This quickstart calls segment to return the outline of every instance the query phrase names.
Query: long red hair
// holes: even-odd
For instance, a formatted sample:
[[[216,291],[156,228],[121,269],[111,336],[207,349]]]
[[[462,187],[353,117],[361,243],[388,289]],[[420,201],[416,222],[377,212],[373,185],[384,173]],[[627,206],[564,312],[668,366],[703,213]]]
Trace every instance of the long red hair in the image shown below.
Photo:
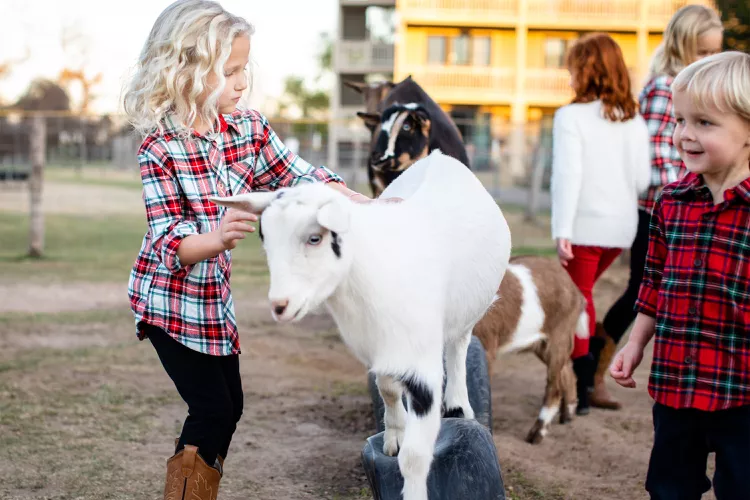
[[[572,85],[575,92],[573,103],[587,103],[601,98],[604,116],[611,121],[626,121],[635,117],[637,110],[637,103],[631,91],[631,80],[619,45],[606,33],[593,33],[581,37],[571,48],[567,56],[567,66],[572,76]]]

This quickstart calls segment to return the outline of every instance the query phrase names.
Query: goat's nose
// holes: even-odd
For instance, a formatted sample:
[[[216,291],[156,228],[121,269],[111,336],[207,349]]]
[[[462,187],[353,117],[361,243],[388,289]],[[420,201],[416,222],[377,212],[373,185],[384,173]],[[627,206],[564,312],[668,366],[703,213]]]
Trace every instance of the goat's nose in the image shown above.
[[[277,316],[278,315],[282,315],[289,303],[288,299],[283,299],[285,300],[276,300],[272,301],[272,305],[273,309]]]

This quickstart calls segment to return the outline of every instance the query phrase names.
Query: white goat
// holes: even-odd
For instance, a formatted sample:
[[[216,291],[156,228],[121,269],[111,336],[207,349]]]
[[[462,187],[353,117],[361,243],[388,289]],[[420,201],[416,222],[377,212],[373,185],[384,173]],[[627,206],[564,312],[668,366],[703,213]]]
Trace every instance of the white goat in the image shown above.
[[[384,454],[397,457],[405,483],[402,491],[404,500],[427,500],[427,479],[440,426],[442,401],[446,407],[445,416],[475,418],[467,394],[465,361],[472,330],[494,300],[509,261],[511,241],[509,229],[502,212],[476,177],[462,163],[437,151],[413,165],[384,191],[382,197],[402,197],[403,203],[355,204],[338,192],[319,183],[303,185],[273,193],[259,192],[212,200],[217,203],[261,214],[261,231],[270,272],[269,299],[277,321],[297,321],[320,303],[325,303],[349,348],[374,374],[385,405]],[[447,382],[444,401],[442,397],[444,347],[447,367]],[[400,404],[403,389],[407,390],[408,411]]]

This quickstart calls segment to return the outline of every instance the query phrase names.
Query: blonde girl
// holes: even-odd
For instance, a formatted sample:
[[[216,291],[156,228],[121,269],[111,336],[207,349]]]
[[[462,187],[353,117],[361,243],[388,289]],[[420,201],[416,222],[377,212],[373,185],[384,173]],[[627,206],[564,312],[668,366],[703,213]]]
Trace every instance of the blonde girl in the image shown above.
[[[188,406],[188,413],[172,457],[168,459],[164,498],[215,499],[232,436],[244,409],[239,364],[240,345],[230,284],[231,249],[253,229],[254,214],[214,206],[208,197],[243,193],[252,190],[274,190],[304,182],[324,182],[358,202],[370,202],[369,198],[346,188],[338,176],[324,167],[314,168],[286,148],[260,113],[236,107],[248,85],[247,70],[253,28],[247,21],[224,10],[216,1],[180,0],[171,4],[159,15],[145,43],[134,74],[124,93],[124,108],[133,126],[145,136],[138,153],[148,227],[129,279],[129,296],[139,340],[149,339],[178,392]]]

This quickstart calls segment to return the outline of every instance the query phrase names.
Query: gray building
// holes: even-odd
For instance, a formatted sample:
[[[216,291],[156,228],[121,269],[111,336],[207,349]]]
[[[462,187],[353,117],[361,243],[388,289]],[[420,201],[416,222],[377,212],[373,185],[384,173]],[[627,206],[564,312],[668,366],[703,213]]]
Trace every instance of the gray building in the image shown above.
[[[353,176],[364,169],[369,142],[369,133],[362,122],[356,115],[356,111],[364,111],[364,101],[362,95],[345,85],[344,81],[368,82],[386,80],[392,80],[394,63],[395,11],[396,0],[339,0],[338,28],[334,44],[333,68],[335,75],[335,82],[330,101],[331,107],[328,140],[328,165],[343,175],[348,183],[365,181]]]

